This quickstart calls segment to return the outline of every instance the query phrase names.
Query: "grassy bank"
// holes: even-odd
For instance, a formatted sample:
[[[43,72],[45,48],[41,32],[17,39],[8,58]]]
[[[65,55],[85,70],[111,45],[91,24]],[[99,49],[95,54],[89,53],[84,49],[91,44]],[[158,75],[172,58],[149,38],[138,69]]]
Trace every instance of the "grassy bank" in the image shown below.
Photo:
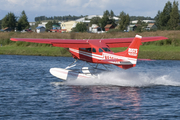
[[[129,37],[133,37],[137,34],[138,34],[144,37],[155,36],[162,36],[167,37],[171,40],[180,39],[180,35],[179,37],[180,31],[176,30],[177,31],[164,31],[146,32],[139,33],[133,32],[119,32],[105,33],[101,34],[87,33],[46,33],[38,33],[40,34],[34,33],[25,33],[7,32],[0,32],[0,41],[6,39],[13,38],[49,38],[66,39],[93,39],[110,38],[120,38]]]
[[[27,55],[44,56],[71,56],[71,55],[68,51],[63,48],[55,47],[33,47],[19,46],[19,47],[12,45],[6,45],[8,46],[4,46],[0,47],[0,54],[13,55]],[[145,46],[141,46],[138,58],[148,59],[152,59],[169,60],[180,60],[180,47],[178,46],[175,47],[171,46],[159,46],[151,45],[147,45]],[[112,48],[113,51],[116,52],[124,51],[127,48]]]
[[[180,60],[180,46],[164,46],[148,45],[144,45],[140,47],[138,58],[145,59],[151,59],[166,60]],[[123,51],[127,48],[113,48],[111,49],[115,52]]]
[[[6,55],[28,55],[43,56],[71,56],[71,55],[66,49],[58,47],[45,47],[41,46],[39,47],[31,46],[25,47],[27,46],[20,46],[10,45],[6,45],[8,46],[4,46],[0,47],[0,54],[3,55],[1,54]]]
[[[134,32],[122,33],[124,32],[112,33],[101,34],[85,33],[43,33],[39,34],[35,33],[14,33],[2,32],[4,33],[0,33],[0,44],[2,47],[0,46],[0,54],[17,55],[28,55],[49,56],[70,56],[72,55],[63,48],[53,47],[50,45],[33,43],[19,42],[15,42],[8,40],[11,38],[47,38],[68,39],[91,39],[112,38],[134,37],[137,33]],[[154,59],[161,59],[180,60],[180,31],[158,31],[154,32],[148,32],[138,33],[140,35],[144,37],[153,36],[164,36],[169,38],[168,40],[162,41],[158,41],[154,42],[146,43],[140,47],[140,49],[139,58]],[[115,52],[119,52],[124,50],[127,48],[113,48],[111,49]]]

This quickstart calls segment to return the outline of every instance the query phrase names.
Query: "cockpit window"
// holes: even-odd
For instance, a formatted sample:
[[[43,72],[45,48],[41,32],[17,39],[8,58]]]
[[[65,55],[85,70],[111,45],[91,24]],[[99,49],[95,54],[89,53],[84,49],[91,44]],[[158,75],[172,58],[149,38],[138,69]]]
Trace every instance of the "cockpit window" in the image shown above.
[[[86,50],[91,52],[91,48],[87,48]]]
[[[93,47],[92,52],[96,52],[96,49],[94,48]]]
[[[104,51],[100,48],[99,47],[99,52],[103,52]]]
[[[86,48],[79,48],[82,50],[86,50]]]
[[[108,52],[112,51],[108,48],[101,48],[105,51]]]

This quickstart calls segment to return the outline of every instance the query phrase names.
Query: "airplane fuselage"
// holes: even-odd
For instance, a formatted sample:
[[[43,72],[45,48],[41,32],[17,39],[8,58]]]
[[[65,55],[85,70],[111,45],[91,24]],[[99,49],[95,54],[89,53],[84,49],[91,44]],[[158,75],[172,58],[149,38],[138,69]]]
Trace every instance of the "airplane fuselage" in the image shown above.
[[[69,49],[73,57],[78,59],[81,60],[86,61],[91,63],[104,64],[113,64],[117,66],[122,68],[123,65],[125,70],[126,69],[128,68],[125,68],[125,66],[129,68],[130,67],[134,67],[135,63],[136,65],[137,59],[128,57],[125,57],[123,53],[120,55],[118,55],[110,50],[111,49],[106,48],[105,50],[103,49],[97,48],[99,49],[87,48],[71,48]]]

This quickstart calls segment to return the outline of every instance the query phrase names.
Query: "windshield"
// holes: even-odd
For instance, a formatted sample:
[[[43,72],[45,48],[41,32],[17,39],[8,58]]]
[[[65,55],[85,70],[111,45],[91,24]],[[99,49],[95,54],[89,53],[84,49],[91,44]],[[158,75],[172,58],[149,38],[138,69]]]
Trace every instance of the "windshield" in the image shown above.
[[[112,51],[108,48],[101,48],[105,51],[108,52]]]
[[[104,51],[100,48],[99,47],[99,52],[103,52]]]

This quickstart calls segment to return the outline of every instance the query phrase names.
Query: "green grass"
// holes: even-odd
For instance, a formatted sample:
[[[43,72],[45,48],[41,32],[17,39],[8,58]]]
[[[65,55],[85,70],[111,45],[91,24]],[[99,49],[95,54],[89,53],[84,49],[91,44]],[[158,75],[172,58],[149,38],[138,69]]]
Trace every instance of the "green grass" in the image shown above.
[[[171,52],[169,51],[174,52],[180,52],[180,46],[165,45],[163,46],[149,45],[144,45],[146,46],[140,46],[140,51],[154,51],[159,52],[157,51],[166,52]]]
[[[71,56],[71,55],[68,51],[63,48],[55,47],[38,47],[28,46],[30,47],[23,46],[7,45],[9,46],[4,46],[0,47],[0,54],[15,55],[28,55],[43,56]]]
[[[142,46],[140,47],[139,58],[153,59],[168,60],[180,60],[180,46],[158,46],[152,45],[148,45],[146,46]]]
[[[148,45],[143,45],[145,46],[140,46],[140,48],[138,58],[149,59],[153,59],[168,60],[180,60],[180,46],[174,46],[168,45],[170,46],[166,45],[168,46],[163,45],[165,46]],[[117,52],[123,51],[127,49],[128,48],[112,48],[112,51]]]

